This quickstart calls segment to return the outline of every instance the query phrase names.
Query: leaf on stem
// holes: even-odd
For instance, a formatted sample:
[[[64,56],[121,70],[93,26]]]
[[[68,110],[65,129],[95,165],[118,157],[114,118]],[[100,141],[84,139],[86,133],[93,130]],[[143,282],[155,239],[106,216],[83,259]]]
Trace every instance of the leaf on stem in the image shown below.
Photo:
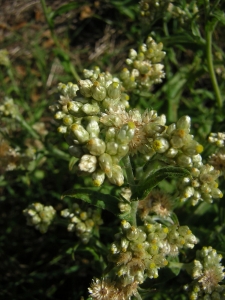
[[[167,178],[178,178],[188,176],[190,175],[190,172],[186,169],[179,167],[164,167],[156,171],[147,178],[142,184],[138,185],[137,186],[135,191],[132,196],[133,200],[136,201],[145,198],[153,188],[157,186],[161,181]]]

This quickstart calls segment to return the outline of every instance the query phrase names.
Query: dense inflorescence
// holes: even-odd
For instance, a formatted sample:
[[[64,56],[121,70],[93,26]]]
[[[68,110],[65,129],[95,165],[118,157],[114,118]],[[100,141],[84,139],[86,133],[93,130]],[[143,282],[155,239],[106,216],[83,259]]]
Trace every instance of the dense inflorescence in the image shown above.
[[[225,295],[225,286],[218,284],[225,278],[224,267],[221,265],[222,255],[218,254],[212,247],[203,247],[202,250],[197,250],[196,258],[187,268],[188,273],[191,275],[194,281],[190,285],[186,285],[184,289],[188,290],[189,294],[191,300],[198,299],[211,300],[217,300],[224,299]]]
[[[46,233],[51,223],[52,223],[56,213],[55,209],[51,206],[44,206],[43,204],[39,203],[34,203],[30,205],[23,211],[23,212],[27,219],[27,225],[32,226],[33,226],[42,233]]]
[[[73,232],[74,231],[79,238],[80,238],[83,243],[88,243],[93,234],[94,229],[103,223],[100,212],[99,210],[95,210],[89,207],[88,209],[84,210],[82,210],[80,206],[76,203],[74,203],[71,209],[65,209],[61,211],[61,216],[70,220],[67,228],[69,232]]]

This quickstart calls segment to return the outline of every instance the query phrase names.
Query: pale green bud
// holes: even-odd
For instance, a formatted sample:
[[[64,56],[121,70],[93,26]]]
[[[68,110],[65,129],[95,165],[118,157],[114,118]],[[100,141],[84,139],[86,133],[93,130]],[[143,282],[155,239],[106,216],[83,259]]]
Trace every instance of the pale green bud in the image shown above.
[[[191,167],[192,165],[192,161],[191,157],[188,156],[183,154],[179,154],[181,155],[177,156],[177,161],[178,165],[182,166],[183,167]]]
[[[68,225],[67,229],[70,233],[71,232],[75,230],[75,224],[71,223],[69,224]]]
[[[129,151],[129,145],[120,145],[119,144],[118,149],[116,156],[119,160],[123,158]]]
[[[100,132],[100,130],[98,122],[94,119],[92,119],[88,124],[86,127],[86,129],[90,136],[90,138],[93,138],[98,137],[98,136]]]
[[[95,81],[93,84],[93,85],[91,89],[92,93],[92,97],[96,100],[98,101],[102,101],[106,96],[106,90],[103,86],[102,87],[98,81]]]
[[[80,110],[83,105],[81,102],[75,101],[71,101],[67,104],[67,108],[68,110],[71,114],[76,116],[79,115],[80,111]]]
[[[126,203],[119,203],[118,205],[121,213],[129,213],[131,211],[131,207],[130,204]]]
[[[93,82],[92,84],[91,80],[87,79],[85,80],[79,80],[78,82],[80,93],[85,97],[91,97],[92,95],[91,87],[93,86]]]
[[[119,83],[118,82],[114,82],[110,84],[107,90],[108,96],[113,99],[116,99],[120,96],[121,92],[121,87]]]
[[[83,155],[81,158],[79,165],[78,165],[80,170],[85,172],[92,173],[96,170],[97,162],[97,158],[94,156],[86,154],[87,155]]]
[[[130,71],[126,68],[122,69],[122,70],[120,74],[121,79],[124,80],[130,77]]]
[[[122,144],[126,144],[131,141],[132,138],[134,137],[135,131],[136,126],[135,125],[133,122],[129,122],[129,123],[122,126],[118,133],[116,138],[118,142],[118,143]]]
[[[61,216],[66,218],[70,216],[70,212],[69,209],[65,209],[60,212]]]
[[[132,241],[137,239],[139,234],[139,232],[138,228],[137,228],[133,226],[132,226],[126,230],[126,236],[128,240]]]
[[[106,146],[103,140],[102,140],[98,138],[93,138],[89,140],[86,146],[88,150],[89,150],[92,155],[94,155],[98,156],[104,153],[106,148]]]
[[[111,168],[112,176],[109,177],[107,173],[105,174],[107,175],[109,180],[111,183],[116,185],[119,186],[123,185],[124,181],[124,178],[122,168],[118,165],[112,165],[112,170]]]
[[[63,117],[63,121],[64,125],[69,126],[72,124],[73,124],[74,120],[74,119],[71,115],[67,115]]]
[[[103,183],[105,179],[105,174],[102,170],[99,170],[95,171],[92,175],[92,180],[94,185],[97,186],[101,186]]]
[[[67,133],[67,126],[59,126],[57,129],[58,132],[63,134]]]
[[[72,99],[76,96],[76,92],[80,89],[79,88],[77,84],[74,84],[70,82],[66,85],[62,83],[59,83],[58,85],[58,89],[62,94],[71,98]]]
[[[188,116],[184,116],[180,118],[177,122],[177,124],[176,124],[178,129],[187,129],[189,130],[191,126],[191,118]]]
[[[86,226],[84,222],[80,222],[76,224],[76,231],[80,234],[84,233],[86,230]]]
[[[106,145],[106,153],[108,153],[110,155],[116,155],[118,150],[118,144],[114,142],[108,142]]]
[[[178,151],[178,149],[173,148],[169,148],[167,152],[166,151],[165,156],[169,158],[173,158],[177,155]]]
[[[78,142],[82,143],[86,143],[89,139],[89,135],[87,131],[83,128],[84,127],[80,125],[75,123],[76,124],[71,125],[70,130],[71,128],[71,130],[75,136],[77,138]]]
[[[102,153],[104,154],[100,155],[98,159],[99,163],[99,164],[101,168],[107,176],[109,179],[112,175],[112,159],[110,155],[106,153]]]
[[[85,114],[90,115],[95,115],[99,113],[100,111],[99,105],[98,104],[93,102],[92,104],[86,103],[88,104],[83,105],[82,110]]]
[[[112,127],[107,130],[105,138],[106,142],[109,142],[114,141],[114,140],[116,136],[116,128],[114,127]]]
[[[57,120],[64,119],[62,118],[66,116],[66,114],[64,112],[60,111],[58,111],[54,116],[55,119]]]
[[[171,124],[167,127],[167,131],[166,131],[168,135],[172,135],[170,134],[176,129],[176,125],[177,124],[173,123]]]

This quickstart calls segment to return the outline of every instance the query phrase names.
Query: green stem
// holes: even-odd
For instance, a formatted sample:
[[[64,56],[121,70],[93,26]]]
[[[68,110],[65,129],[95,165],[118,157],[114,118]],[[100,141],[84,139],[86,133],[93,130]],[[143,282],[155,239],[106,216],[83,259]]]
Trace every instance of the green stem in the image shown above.
[[[22,116],[17,116],[16,119],[26,130],[27,128],[27,130],[33,138],[38,139],[40,139],[40,137],[32,127],[24,120]]]
[[[214,69],[213,65],[212,48],[212,37],[213,29],[212,31],[209,27],[207,28],[206,26],[206,43],[207,59],[209,72],[214,90],[216,97],[218,106],[221,108],[223,106],[223,102],[218,84]]]

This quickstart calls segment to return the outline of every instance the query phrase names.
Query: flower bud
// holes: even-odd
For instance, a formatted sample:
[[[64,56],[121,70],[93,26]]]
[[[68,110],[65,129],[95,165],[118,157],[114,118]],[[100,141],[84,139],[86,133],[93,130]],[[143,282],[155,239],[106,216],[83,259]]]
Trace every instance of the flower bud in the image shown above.
[[[98,156],[104,153],[106,148],[106,146],[103,140],[102,140],[98,138],[94,138],[90,139],[86,145],[87,149],[89,150],[92,155],[94,155]]]
[[[82,143],[86,143],[89,139],[89,135],[87,131],[82,127],[84,126],[74,123],[76,124],[71,125],[70,129],[73,133],[77,139],[79,143],[84,144]]]
[[[94,185],[97,186],[101,186],[103,183],[105,179],[105,173],[101,170],[100,169],[96,171],[92,174],[92,180]]]
[[[88,79],[84,80],[79,80],[78,82],[80,93],[85,97],[91,97],[92,93],[91,88],[93,85],[93,83]]]
[[[109,180],[111,183],[116,185],[119,186],[123,185],[124,181],[124,178],[122,168],[118,165],[112,165],[112,170],[111,168],[112,175],[109,177],[107,173],[105,174],[107,175]]]
[[[121,92],[121,87],[119,83],[118,82],[114,82],[110,84],[107,90],[108,96],[112,99],[116,99],[120,96]]]
[[[106,90],[103,86],[102,87],[98,81],[95,81],[93,84],[92,89],[91,87],[92,97],[97,101],[102,101],[106,96]]]
[[[107,176],[109,179],[112,175],[112,159],[110,155],[106,153],[102,153],[104,154],[100,155],[98,159],[99,163],[99,164],[101,168]]]

